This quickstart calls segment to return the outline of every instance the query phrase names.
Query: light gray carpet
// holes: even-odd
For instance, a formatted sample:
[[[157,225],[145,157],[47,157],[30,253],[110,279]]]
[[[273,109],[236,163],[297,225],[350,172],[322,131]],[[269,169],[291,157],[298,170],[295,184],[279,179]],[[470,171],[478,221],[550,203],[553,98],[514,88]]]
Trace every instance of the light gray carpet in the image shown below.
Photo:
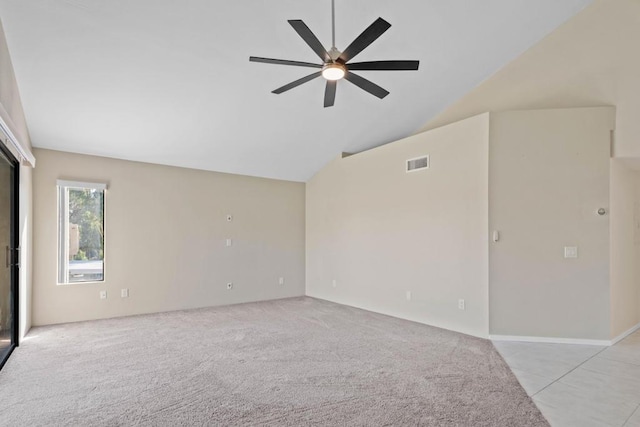
[[[310,298],[291,299],[35,328],[30,332],[29,339],[18,348],[0,374],[0,426],[86,426],[151,425],[155,426],[208,425],[342,425],[375,426],[379,425],[540,426],[548,425],[489,341]]]

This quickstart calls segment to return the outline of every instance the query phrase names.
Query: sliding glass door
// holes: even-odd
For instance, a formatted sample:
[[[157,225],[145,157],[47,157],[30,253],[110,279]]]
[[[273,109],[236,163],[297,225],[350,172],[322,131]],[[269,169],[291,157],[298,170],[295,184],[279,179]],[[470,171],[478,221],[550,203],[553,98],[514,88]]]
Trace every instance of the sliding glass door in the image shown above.
[[[18,165],[13,156],[0,146],[0,255],[0,304],[0,369],[2,367],[13,350],[18,343],[18,259],[18,239],[16,223],[17,217],[17,199]]]

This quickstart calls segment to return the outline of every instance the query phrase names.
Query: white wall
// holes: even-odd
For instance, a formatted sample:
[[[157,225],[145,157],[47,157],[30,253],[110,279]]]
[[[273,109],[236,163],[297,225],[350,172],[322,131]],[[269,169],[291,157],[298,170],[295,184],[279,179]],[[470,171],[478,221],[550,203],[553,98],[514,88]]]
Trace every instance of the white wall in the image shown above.
[[[488,187],[488,136],[489,116],[485,114],[473,118],[348,157],[335,159],[307,183],[306,212],[307,295],[483,337],[488,335]],[[411,173],[405,173],[405,160],[429,154],[432,166],[429,170]],[[466,310],[458,310],[458,299],[466,299]],[[409,302],[406,296],[408,290],[412,295]]]
[[[640,235],[636,235],[634,231],[634,223],[636,219],[636,207],[638,203],[638,193],[640,186],[640,173],[632,170],[620,159],[611,159],[610,207],[611,273],[610,277],[611,309],[611,337],[614,338],[640,323],[640,286],[637,268],[639,252]]]
[[[27,166],[21,166],[19,171],[20,177],[19,202],[19,236],[21,252],[19,284],[20,302],[19,334],[20,338],[24,337],[31,327],[32,281],[32,189],[31,181],[32,169]],[[24,114],[10,56],[1,22],[0,23],[0,115],[9,128],[25,147],[31,149],[31,144]]]
[[[39,325],[297,296],[304,295],[305,184],[156,165],[37,149],[38,164],[33,176],[34,194],[34,282],[33,323]],[[106,197],[105,282],[57,286],[57,216],[56,179],[109,183]],[[121,288],[129,288],[130,298],[120,298]],[[107,290],[108,299],[99,300],[99,290]],[[226,238],[234,239],[231,247],[225,247]],[[226,282],[234,282],[232,291],[226,289]],[[233,214],[233,222],[227,222],[226,214]],[[284,277],[285,285],[279,285],[279,277]]]
[[[490,245],[490,327],[492,335],[522,336],[610,340],[609,314],[609,215],[599,216],[596,210],[609,207],[610,130],[614,128],[615,108],[592,108],[516,111],[491,114],[489,184],[489,212],[491,230],[500,230],[501,240]],[[578,259],[564,259],[564,246],[578,246]]]

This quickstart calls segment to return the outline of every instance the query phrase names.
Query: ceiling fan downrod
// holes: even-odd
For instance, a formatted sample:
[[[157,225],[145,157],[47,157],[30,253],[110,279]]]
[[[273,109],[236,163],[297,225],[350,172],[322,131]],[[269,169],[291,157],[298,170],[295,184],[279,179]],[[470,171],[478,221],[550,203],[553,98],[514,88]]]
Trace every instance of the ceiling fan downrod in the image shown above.
[[[328,52],[331,59],[334,63],[338,59],[341,53],[336,47],[335,36],[335,0],[331,0],[331,9],[332,31],[332,46]]]

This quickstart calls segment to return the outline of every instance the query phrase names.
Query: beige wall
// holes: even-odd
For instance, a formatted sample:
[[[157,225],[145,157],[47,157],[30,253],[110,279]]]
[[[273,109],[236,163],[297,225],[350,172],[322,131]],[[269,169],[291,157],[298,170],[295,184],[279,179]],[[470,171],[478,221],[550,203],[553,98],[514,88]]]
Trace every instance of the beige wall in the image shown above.
[[[636,325],[640,322],[640,283],[636,265],[638,263],[640,236],[635,235],[634,228],[634,222],[636,218],[636,207],[638,203],[638,193],[640,186],[640,173],[632,170],[620,159],[611,159],[611,183],[610,206],[611,222],[610,226],[611,252],[611,290],[611,337],[615,338]]]
[[[640,181],[636,184],[635,193],[634,223],[633,237],[634,235],[635,263],[635,281],[638,288],[638,298],[637,304],[639,312],[637,316],[640,322]],[[640,176],[640,168],[635,168],[636,174]]]
[[[609,318],[609,216],[597,216],[597,209],[609,207],[609,163],[610,131],[614,126],[614,108],[596,108],[519,111],[491,114],[489,185],[490,228],[501,232],[500,242],[490,244],[490,327],[492,335],[507,335],[606,340],[610,339]],[[578,259],[564,259],[564,246],[578,246]]]
[[[522,55],[510,63],[426,124],[423,130],[434,128],[486,111],[495,111],[611,105],[616,105],[616,144],[615,155],[621,157],[640,157],[640,71],[640,56],[637,51],[640,38],[640,2],[636,0],[597,0]]]
[[[640,150],[640,57],[637,44],[640,39],[640,3],[636,0],[596,0],[587,8],[561,26],[543,40],[506,66],[427,123],[421,131],[435,128],[486,111],[496,111],[612,105],[616,106],[616,126],[613,156],[623,158],[640,158]],[[636,318],[640,319],[640,315],[631,315],[633,305],[640,305],[635,297],[632,301],[625,299],[632,291],[627,265],[630,261],[628,236],[623,236],[617,222],[626,220],[624,211],[612,212],[612,245],[612,256],[611,323],[607,338],[613,338]],[[614,170],[612,179],[620,179],[619,170]],[[635,266],[640,265],[640,254],[636,254]],[[612,195],[613,201],[621,200],[618,193]],[[599,329],[598,336],[605,336],[604,331]],[[611,191],[624,191],[616,186]]]
[[[307,183],[307,286],[307,295],[483,337],[488,336],[488,193],[488,115],[484,114],[455,124],[331,162]],[[432,166],[428,170],[411,173],[405,173],[405,160],[429,154]],[[458,309],[458,299],[465,299],[466,310]],[[407,300],[407,291],[411,292],[411,300]]]
[[[34,172],[34,262],[37,267],[34,272],[33,323],[37,325],[245,302],[304,295],[305,184],[140,163],[37,149],[38,165]],[[56,179],[107,182],[106,214],[105,283],[56,285],[57,222]],[[120,298],[120,290],[129,288],[130,298]],[[99,290],[108,290],[108,299],[99,300]],[[224,246],[226,238],[234,239],[231,247]],[[234,282],[233,290],[226,290],[226,282]],[[233,214],[233,222],[227,222],[226,214]],[[285,285],[279,285],[279,277],[284,277]]]
[[[480,336],[490,335],[598,340],[610,340],[609,217],[596,215],[599,208],[609,209],[610,132],[615,126],[615,109],[610,107],[517,111],[481,115],[352,156],[334,160],[307,184],[307,291],[309,295]],[[404,173],[404,160],[429,153],[432,163],[430,170],[411,174]],[[578,259],[564,259],[564,246],[578,246]],[[500,242],[488,244],[488,237],[493,229],[500,232]],[[457,310],[457,299],[466,299],[467,310]]]
[[[19,205],[19,236],[21,252],[19,285],[20,299],[20,308],[19,331],[20,337],[24,337],[31,326],[32,280],[32,190],[31,182],[32,172],[31,167],[21,166],[19,172],[20,176]],[[0,115],[9,128],[25,147],[31,149],[31,144],[24,114],[4,32],[0,21]]]

